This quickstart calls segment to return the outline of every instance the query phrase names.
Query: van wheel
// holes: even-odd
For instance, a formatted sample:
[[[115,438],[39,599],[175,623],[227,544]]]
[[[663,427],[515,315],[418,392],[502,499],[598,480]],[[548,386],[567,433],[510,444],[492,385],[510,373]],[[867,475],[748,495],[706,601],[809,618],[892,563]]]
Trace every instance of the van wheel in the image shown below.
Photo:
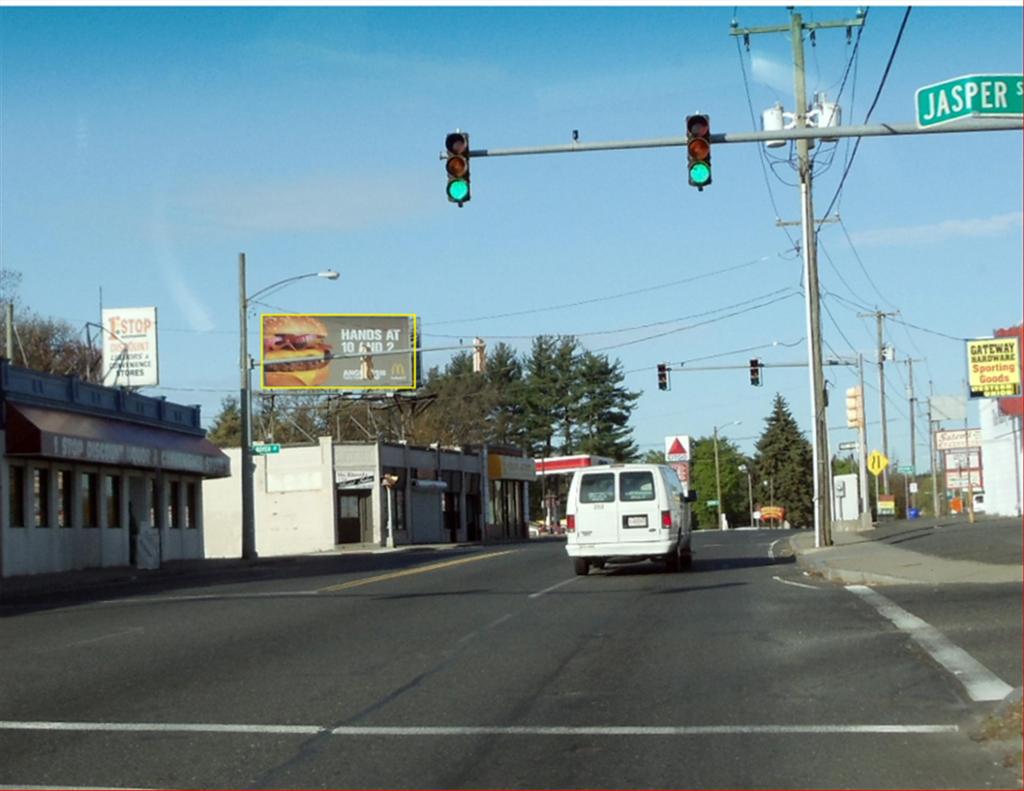
[[[675,573],[680,571],[680,557],[678,548],[677,548],[665,556],[666,571],[670,573]]]
[[[589,571],[589,561],[585,558],[578,557],[574,559],[574,570],[577,575],[587,575]]]
[[[595,569],[604,569],[606,561],[602,558],[592,559],[591,564]]]
[[[681,569],[686,570],[690,569],[692,565],[693,559],[692,551],[688,549],[683,552],[681,559]]]

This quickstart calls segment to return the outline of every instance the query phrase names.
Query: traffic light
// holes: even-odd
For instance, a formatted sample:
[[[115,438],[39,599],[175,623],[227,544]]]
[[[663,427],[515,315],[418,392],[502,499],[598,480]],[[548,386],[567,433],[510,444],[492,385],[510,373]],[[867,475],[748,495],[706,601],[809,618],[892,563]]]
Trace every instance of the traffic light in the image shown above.
[[[863,392],[860,386],[855,386],[846,389],[846,402],[847,424],[848,428],[861,428],[864,424],[864,413]]]
[[[762,386],[761,375],[763,366],[758,358],[750,359],[750,384],[753,386]]]
[[[461,206],[471,199],[470,190],[470,174],[469,137],[468,133],[456,131],[448,134],[445,139],[446,159],[446,170],[448,177],[446,192],[448,200]]]
[[[711,160],[710,123],[709,116],[702,114],[695,114],[686,117],[688,164],[688,176],[689,184],[701,190],[712,183]]]
[[[662,363],[657,365],[658,381],[658,386],[660,390],[665,390],[669,389],[669,384],[668,367],[666,363]]]

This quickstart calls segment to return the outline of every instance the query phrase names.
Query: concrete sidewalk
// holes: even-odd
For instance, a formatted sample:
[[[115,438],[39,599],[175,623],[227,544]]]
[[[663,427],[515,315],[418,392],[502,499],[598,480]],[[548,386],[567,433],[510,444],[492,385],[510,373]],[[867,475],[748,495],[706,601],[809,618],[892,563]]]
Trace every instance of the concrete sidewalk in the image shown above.
[[[843,584],[891,585],[898,584],[952,584],[1021,583],[1024,579],[1024,570],[1019,552],[1014,554],[990,552],[981,561],[975,547],[965,547],[960,558],[946,546],[933,542],[935,553],[929,553],[929,531],[964,530],[968,526],[947,521],[924,524],[914,521],[903,523],[888,523],[876,530],[857,532],[837,532],[833,534],[834,546],[816,548],[814,532],[805,531],[791,537],[790,543],[798,562],[807,572]],[[1020,521],[999,522],[999,530],[1011,525],[1019,531]],[[908,543],[916,539],[915,550],[903,548],[895,543]],[[972,525],[969,529],[986,529],[984,524]]]

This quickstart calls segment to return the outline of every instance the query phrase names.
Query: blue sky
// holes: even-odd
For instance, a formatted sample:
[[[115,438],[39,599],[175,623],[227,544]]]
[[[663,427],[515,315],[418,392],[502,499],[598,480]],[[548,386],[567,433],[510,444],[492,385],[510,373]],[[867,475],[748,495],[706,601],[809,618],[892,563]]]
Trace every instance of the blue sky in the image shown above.
[[[807,360],[801,259],[792,251],[800,229],[776,227],[776,218],[798,220],[800,204],[787,146],[763,161],[756,143],[713,147],[713,184],[702,193],[687,185],[682,147],[474,159],[472,201],[461,209],[446,201],[440,152],[447,131],[466,129],[474,149],[567,144],[575,128],[584,142],[681,137],[687,113],[708,112],[715,132],[751,132],[762,110],[778,101],[793,111],[792,60],[788,34],[754,36],[747,53],[729,33],[732,18],[742,27],[787,24],[785,6],[750,7],[255,7],[199,8],[6,7],[0,10],[0,238],[4,267],[22,272],[21,299],[30,309],[83,327],[105,307],[158,306],[161,386],[147,392],[202,406],[207,425],[225,396],[237,392],[238,252],[246,252],[250,293],[285,277],[331,267],[342,273],[338,281],[305,280],[273,295],[272,307],[297,312],[414,312],[420,316],[426,348],[469,344],[474,335],[528,349],[532,334],[568,332],[623,363],[629,387],[643,392],[632,423],[641,449],[661,448],[666,434],[702,435],[740,419],[722,432],[750,452],[777,391],[785,396],[802,427],[809,428],[809,376],[804,368],[767,368],[763,388],[750,387],[745,365],[755,355],[768,364]],[[1022,135],[1018,131],[863,139],[836,205],[843,222],[822,227],[820,254],[825,355],[863,352],[874,361],[875,324],[857,313],[882,308],[927,331],[889,321],[886,336],[901,361],[911,356],[918,395],[963,393],[964,345],[947,337],[979,337],[1022,320]],[[870,122],[914,122],[916,88],[965,74],[1022,72],[1022,8],[1003,7],[914,6]],[[905,7],[871,7],[841,101],[845,123],[863,123],[892,51]],[[807,89],[835,96],[854,48],[841,30],[822,30],[807,48]],[[907,365],[887,366],[890,456],[909,460]],[[831,201],[853,149],[853,140],[818,147],[814,196],[819,218]],[[831,442],[849,441],[841,395],[855,380],[854,369],[829,368]],[[741,365],[737,370],[674,372],[669,393],[656,389],[656,364]],[[877,372],[868,365],[869,444],[879,446]],[[856,7],[799,7],[806,21],[853,18]],[[452,352],[427,352],[426,365],[443,365]],[[922,418],[919,454],[927,457]]]

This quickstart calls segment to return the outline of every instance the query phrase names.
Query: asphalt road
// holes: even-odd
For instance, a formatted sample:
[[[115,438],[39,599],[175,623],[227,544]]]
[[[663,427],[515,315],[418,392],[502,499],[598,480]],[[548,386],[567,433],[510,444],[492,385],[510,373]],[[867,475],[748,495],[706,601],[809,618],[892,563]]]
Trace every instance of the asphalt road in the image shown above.
[[[655,563],[620,566],[576,578],[559,540],[428,554],[324,559],[311,566],[282,565],[105,600],[48,602],[45,608],[21,604],[0,607],[0,786],[403,788],[952,788],[1019,787],[1018,777],[970,735],[991,705],[972,702],[961,683],[863,599],[842,587],[806,578],[783,552],[782,530],[696,534],[693,570],[671,576]],[[948,607],[926,590],[886,589],[885,594],[962,639],[1009,685],[1020,685],[1020,586],[993,594],[962,585]],[[984,633],[971,625],[1016,596],[1017,622],[997,621]]]

